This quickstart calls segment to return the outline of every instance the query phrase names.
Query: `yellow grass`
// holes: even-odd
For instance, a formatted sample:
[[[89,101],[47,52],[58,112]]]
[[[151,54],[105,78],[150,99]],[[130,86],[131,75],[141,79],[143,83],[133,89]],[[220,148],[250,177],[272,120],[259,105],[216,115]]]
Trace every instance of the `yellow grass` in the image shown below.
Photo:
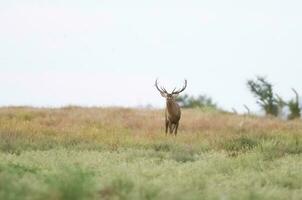
[[[115,137],[122,138],[127,138],[131,140],[148,142],[151,141],[158,141],[166,138],[164,131],[164,111],[160,110],[135,109],[119,108],[89,108],[73,107],[71,106],[60,109],[42,109],[24,107],[8,108],[0,108],[0,123],[2,132],[12,132],[23,135],[35,137],[48,136],[58,139],[65,139],[69,137],[76,138],[80,138],[86,141],[103,142]],[[250,135],[267,136],[285,133],[289,133],[292,135],[300,135],[302,132],[302,124],[300,120],[290,121],[285,121],[275,118],[270,118],[250,116],[241,116],[228,113],[214,112],[216,111],[206,112],[196,109],[194,110],[188,109],[183,111],[178,136],[174,141],[188,143],[195,142],[197,143],[203,140],[213,140],[221,138],[225,139],[237,137],[243,135]],[[118,142],[124,143],[123,139]],[[168,139],[173,136],[168,135]]]
[[[283,121],[276,118],[249,116],[241,116],[223,112],[195,109],[184,109],[177,137],[164,134],[164,110],[158,110],[117,108],[85,108],[71,106],[59,109],[19,107],[0,108],[0,199],[137,199],[302,199],[302,173],[300,167],[302,163],[302,124],[300,120],[290,121]]]

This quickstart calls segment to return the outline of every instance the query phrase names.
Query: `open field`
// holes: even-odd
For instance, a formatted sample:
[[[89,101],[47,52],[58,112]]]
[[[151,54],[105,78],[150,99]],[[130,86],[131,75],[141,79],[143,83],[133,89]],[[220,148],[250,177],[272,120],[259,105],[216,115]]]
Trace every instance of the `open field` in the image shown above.
[[[190,110],[184,110],[178,137],[165,136],[163,121],[164,113],[160,110],[140,110],[116,108],[89,108],[67,107],[60,109],[6,108],[0,108],[0,199],[6,200],[25,199],[67,199],[71,200],[84,199],[239,199],[302,199],[302,124],[300,120],[287,122],[271,118],[259,118],[251,116],[240,116],[212,111]]]

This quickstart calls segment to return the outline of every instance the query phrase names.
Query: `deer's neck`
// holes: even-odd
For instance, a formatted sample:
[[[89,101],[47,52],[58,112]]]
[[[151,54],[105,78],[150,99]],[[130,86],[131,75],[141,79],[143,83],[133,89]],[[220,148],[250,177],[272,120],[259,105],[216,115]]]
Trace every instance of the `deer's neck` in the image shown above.
[[[176,115],[178,114],[180,109],[179,108],[178,104],[174,101],[167,101],[166,104],[166,108],[169,114],[172,115]]]

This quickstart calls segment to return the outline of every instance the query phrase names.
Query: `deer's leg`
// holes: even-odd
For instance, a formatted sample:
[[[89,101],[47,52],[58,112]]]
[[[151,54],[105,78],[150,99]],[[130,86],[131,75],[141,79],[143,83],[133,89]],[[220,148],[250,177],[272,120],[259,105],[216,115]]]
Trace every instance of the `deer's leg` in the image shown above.
[[[175,128],[175,124],[173,123],[171,123],[171,129],[170,133],[173,134]]]
[[[165,132],[167,136],[167,134],[169,125],[169,121],[167,120],[165,120]]]
[[[169,123],[169,133],[172,134],[173,132],[173,125],[170,121]]]
[[[179,123],[178,121],[175,125],[175,128],[174,133],[176,137],[178,129]]]

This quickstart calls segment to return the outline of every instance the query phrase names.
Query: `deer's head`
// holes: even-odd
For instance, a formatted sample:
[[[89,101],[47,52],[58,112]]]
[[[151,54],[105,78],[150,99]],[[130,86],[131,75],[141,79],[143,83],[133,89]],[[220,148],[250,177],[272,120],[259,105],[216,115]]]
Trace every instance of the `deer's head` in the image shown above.
[[[175,87],[174,89],[171,93],[167,92],[167,90],[163,87],[160,88],[158,85],[158,81],[156,78],[155,85],[155,86],[160,93],[162,97],[166,98],[167,101],[175,101],[175,98],[182,92],[186,89],[187,85],[187,81],[186,79],[184,85],[181,89],[177,90],[176,89]]]

